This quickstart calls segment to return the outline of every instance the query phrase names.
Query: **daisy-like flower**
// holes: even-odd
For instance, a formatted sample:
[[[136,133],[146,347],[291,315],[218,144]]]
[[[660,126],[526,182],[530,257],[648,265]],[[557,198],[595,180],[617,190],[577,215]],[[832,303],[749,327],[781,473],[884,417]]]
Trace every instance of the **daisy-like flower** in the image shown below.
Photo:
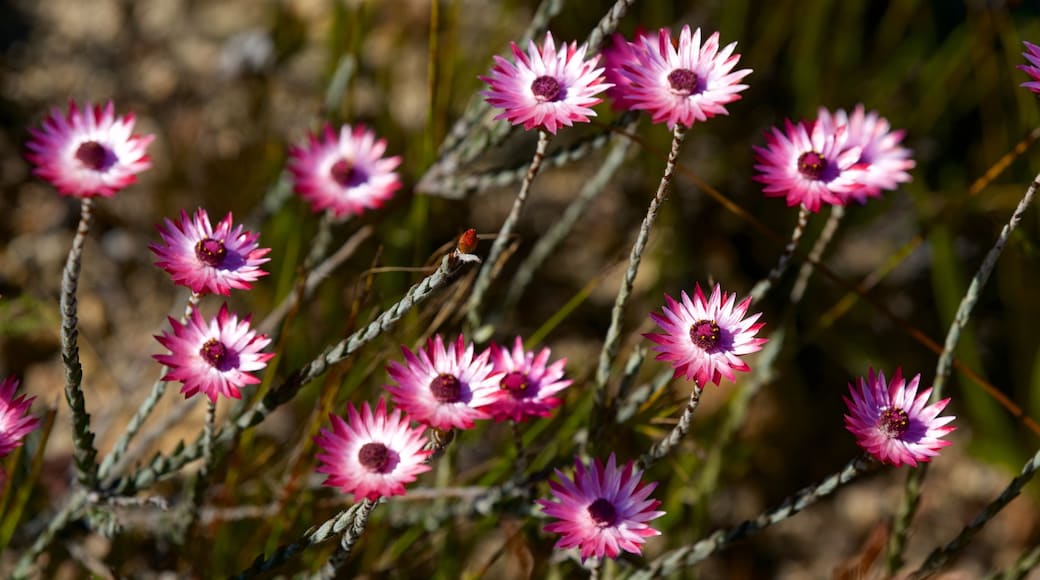
[[[545,526],[544,530],[562,535],[554,546],[560,550],[579,546],[582,561],[590,557],[617,557],[622,550],[639,555],[646,538],[659,535],[659,531],[646,524],[666,512],[654,510],[661,503],[649,497],[658,483],[642,484],[641,473],[630,460],[621,470],[617,468],[615,455],[611,453],[605,466],[598,458],[588,468],[577,458],[573,481],[555,469],[559,482],[550,481],[550,487],[557,501],[542,499],[537,500],[546,514],[559,520]]]
[[[53,184],[60,194],[82,198],[93,197],[109,197],[136,181],[136,175],[150,167],[151,163],[146,151],[154,135],[132,135],[135,119],[133,113],[118,118],[110,101],[105,106],[86,104],[81,110],[74,101],[70,101],[68,114],[55,107],[39,128],[29,129],[31,137],[27,144],[27,158],[35,165],[34,174]]]
[[[500,421],[508,419],[518,422],[531,417],[546,417],[563,402],[555,395],[573,383],[564,379],[565,358],[548,365],[550,349],[545,347],[537,353],[525,351],[521,337],[516,337],[512,350],[495,344],[491,346],[494,370],[503,374],[499,383],[499,397],[485,409],[495,420]]]
[[[637,29],[634,42],[627,41],[621,33],[614,33],[610,43],[601,50],[604,67],[604,74],[606,82],[611,86],[606,90],[606,94],[611,100],[613,110],[627,110],[632,108],[626,99],[633,83],[622,71],[622,67],[627,63],[631,63],[637,60],[635,53],[638,44],[647,33],[641,29]]]
[[[424,427],[411,428],[409,417],[396,410],[388,414],[385,400],[380,397],[374,413],[366,401],[359,412],[352,403],[348,403],[348,421],[331,414],[332,430],[322,429],[313,441],[325,452],[316,456],[322,463],[316,471],[329,475],[323,485],[340,488],[344,493],[353,493],[356,501],[363,499],[375,500],[379,498],[405,494],[405,484],[413,482],[418,475],[430,469],[424,462],[433,450],[424,450]]]
[[[786,197],[787,206],[803,205],[809,211],[818,212],[822,203],[843,205],[845,196],[850,196],[853,190],[861,186],[863,171],[854,166],[861,156],[862,147],[848,145],[848,130],[845,126],[832,130],[819,122],[808,124],[803,122],[796,125],[787,120],[785,133],[774,127],[766,135],[766,147],[753,147],[757,163],[755,169],[762,172],[753,179],[765,184],[764,193],[770,197]]]
[[[857,378],[856,385],[850,385],[850,396],[843,397],[849,412],[845,417],[846,428],[856,437],[858,445],[878,461],[898,467],[905,464],[915,466],[920,462],[927,462],[952,442],[940,439],[957,428],[948,425],[955,417],[938,415],[949,403],[947,398],[929,405],[928,402],[932,389],[928,388],[918,393],[920,374],[916,375],[907,383],[898,368],[890,382],[886,382],[885,375],[870,368],[867,379]]]
[[[503,110],[495,119],[506,119],[513,124],[523,124],[526,131],[538,127],[554,134],[560,126],[570,126],[575,122],[589,122],[589,117],[597,115],[591,108],[603,100],[595,96],[609,87],[604,81],[603,68],[596,68],[599,56],[585,60],[586,45],[579,47],[573,42],[557,50],[551,33],[547,33],[543,45],[540,49],[531,41],[526,55],[515,43],[511,43],[515,64],[499,56],[494,56],[495,64],[487,77],[479,77],[491,87],[483,93],[488,103]]]
[[[496,373],[489,359],[490,350],[475,356],[473,343],[467,345],[461,335],[446,348],[442,338],[437,335],[427,342],[426,346],[415,353],[402,346],[406,364],[392,361],[386,369],[396,383],[386,386],[396,403],[416,421],[441,430],[472,428],[475,420],[489,418],[484,408],[497,400],[502,373]]]
[[[329,211],[337,219],[359,215],[367,210],[381,207],[402,186],[395,169],[402,163],[399,156],[385,157],[387,142],[383,139],[377,139],[373,132],[362,126],[343,125],[338,132],[327,125],[319,135],[310,135],[306,144],[290,148],[288,168],[293,175],[295,191],[310,204],[315,212]]]
[[[241,225],[233,226],[231,212],[213,229],[207,212],[200,207],[192,218],[182,210],[180,222],[165,221],[165,227],[158,227],[163,243],[150,243],[149,248],[160,259],[155,264],[170,273],[175,283],[187,287],[196,293],[203,294],[208,293],[229,295],[231,289],[250,289],[253,282],[268,273],[258,267],[270,259],[265,257],[270,252],[270,248],[260,248],[257,241],[260,234],[245,231]]]
[[[697,283],[692,300],[683,290],[681,304],[665,294],[667,303],[660,314],[651,313],[651,318],[664,330],[664,334],[647,333],[643,336],[658,344],[653,350],[660,352],[655,359],[670,361],[675,368],[676,376],[682,375],[695,381],[699,388],[710,381],[718,385],[722,377],[735,381],[734,371],[746,372],[751,368],[738,357],[760,350],[767,339],[754,337],[765,323],[756,323],[761,313],[746,316],[751,296],[736,304],[736,294],[726,294],[717,284],[707,299]]]
[[[14,396],[20,384],[17,378],[11,376],[0,381],[0,457],[5,456],[22,444],[25,436],[36,428],[39,423],[39,418],[28,414],[34,397],[25,398],[25,395]]]
[[[739,82],[753,71],[749,69],[733,70],[740,58],[740,54],[734,54],[735,41],[719,51],[719,32],[714,32],[702,45],[700,28],[692,33],[688,25],[683,27],[676,47],[668,29],[661,29],[656,39],[649,35],[638,38],[631,52],[634,59],[622,64],[620,73],[630,81],[624,89],[623,107],[648,111],[655,123],[665,122],[671,130],[678,124],[689,128],[696,121],[704,121],[714,116],[729,114],[724,105],[740,99],[739,93],[748,87]]]
[[[825,108],[820,108],[817,122],[822,125],[825,132],[835,134],[844,127],[847,132],[846,148],[860,148],[860,155],[852,167],[863,171],[857,175],[855,187],[841,195],[843,202],[854,200],[861,204],[873,197],[880,197],[882,190],[895,190],[899,183],[909,182],[912,176],[907,172],[915,166],[910,150],[899,145],[906,133],[902,130],[893,131],[888,121],[875,111],[866,112],[863,104],[858,104],[850,116],[841,108],[833,114]]]
[[[1027,88],[1036,94],[1040,94],[1040,46],[1028,42],[1024,42],[1027,51],[1021,54],[1029,61],[1030,65],[1019,65],[1016,67],[1027,73],[1033,80],[1028,82],[1022,83],[1020,86]]]
[[[170,369],[162,380],[183,382],[181,392],[188,398],[200,392],[208,396],[215,403],[219,395],[237,399],[241,399],[240,388],[247,385],[259,384],[261,380],[250,373],[263,369],[274,354],[261,352],[270,342],[269,338],[250,329],[248,316],[240,321],[236,315],[230,313],[225,303],[215,317],[207,322],[198,310],[194,311],[185,325],[170,317],[171,333],[167,332],[155,338],[171,353],[154,355],[155,359]]]

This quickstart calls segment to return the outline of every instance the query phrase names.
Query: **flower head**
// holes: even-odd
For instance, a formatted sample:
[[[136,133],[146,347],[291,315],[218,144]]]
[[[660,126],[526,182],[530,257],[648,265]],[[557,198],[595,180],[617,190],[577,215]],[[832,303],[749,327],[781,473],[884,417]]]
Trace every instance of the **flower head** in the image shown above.
[[[604,74],[606,82],[611,85],[606,91],[606,95],[610,98],[612,108],[616,110],[627,110],[632,108],[626,100],[632,86],[632,81],[622,71],[622,67],[626,64],[636,62],[636,51],[642,38],[648,34],[643,29],[637,29],[634,41],[630,42],[620,33],[614,33],[609,44],[605,45],[601,51],[604,67]]]
[[[31,138],[26,145],[28,149],[27,158],[35,165],[34,174],[52,183],[62,195],[84,198],[100,196],[109,197],[136,181],[136,175],[150,167],[151,163],[146,151],[154,135],[132,135],[135,119],[133,114],[116,118],[113,104],[109,101],[105,106],[86,104],[81,110],[74,101],[70,101],[68,114],[55,107],[39,128],[30,129]]]
[[[193,311],[185,325],[172,318],[168,319],[173,333],[166,332],[155,338],[171,352],[153,357],[169,369],[163,380],[183,382],[181,391],[187,398],[201,392],[215,402],[219,395],[237,399],[242,398],[239,389],[244,386],[261,383],[251,372],[263,369],[274,354],[259,352],[271,342],[269,338],[250,329],[248,316],[240,322],[236,314],[230,314],[225,303],[215,318],[205,321],[198,310]]]
[[[700,388],[710,381],[718,385],[722,377],[735,381],[734,371],[748,371],[750,367],[738,357],[760,350],[767,339],[754,336],[765,324],[756,322],[761,313],[746,316],[751,300],[749,296],[736,305],[736,295],[722,292],[719,284],[715,286],[709,299],[705,296],[697,283],[692,300],[683,290],[681,304],[665,294],[667,304],[660,314],[651,313],[651,318],[664,330],[663,334],[644,334],[648,338],[659,345],[653,348],[660,353],[655,359],[670,361],[675,368],[676,376],[685,375],[688,380],[693,379]]]
[[[288,167],[293,175],[295,191],[310,204],[315,212],[329,211],[337,219],[359,215],[370,209],[382,207],[402,185],[395,170],[402,163],[399,156],[385,157],[387,146],[385,139],[378,139],[374,133],[363,126],[343,125],[337,132],[327,124],[319,135],[310,135],[305,145],[291,147]]]
[[[493,343],[491,347],[494,372],[503,373],[499,382],[498,398],[485,409],[495,420],[501,421],[507,419],[519,422],[531,417],[545,417],[550,415],[551,411],[563,402],[554,395],[571,385],[572,381],[564,379],[564,366],[567,360],[561,359],[549,365],[550,348],[544,348],[537,353],[525,351],[521,338],[516,337],[512,350]]]
[[[766,147],[754,147],[757,164],[754,168],[762,172],[753,179],[765,184],[764,193],[770,197],[786,197],[788,206],[802,205],[809,211],[818,212],[822,203],[843,205],[845,196],[851,196],[853,190],[861,186],[862,170],[853,166],[861,157],[862,146],[848,146],[849,131],[843,126],[833,130],[819,122],[810,124],[803,122],[796,125],[787,120],[785,133],[774,127],[766,135]]]
[[[40,422],[39,418],[28,414],[34,397],[25,398],[26,395],[14,396],[20,384],[17,378],[11,376],[0,381],[0,457],[4,456],[22,444],[25,436],[36,428]]]
[[[440,430],[472,428],[475,420],[489,418],[485,408],[496,400],[502,373],[496,373],[489,359],[489,350],[475,357],[473,343],[467,345],[461,335],[446,348],[442,338],[437,334],[421,349],[414,353],[402,346],[406,364],[392,361],[386,369],[396,384],[386,386],[395,403],[417,421]]]
[[[570,126],[575,122],[589,122],[589,117],[597,115],[590,108],[603,100],[595,96],[609,87],[604,81],[603,68],[596,68],[598,55],[585,61],[586,45],[579,47],[573,42],[557,50],[551,33],[547,33],[543,45],[540,50],[532,40],[525,55],[515,43],[511,43],[515,64],[499,56],[494,56],[495,64],[487,77],[479,77],[490,86],[483,93],[488,103],[503,110],[495,119],[506,119],[513,124],[523,124],[526,130],[537,127],[554,134],[560,126]]]
[[[1019,65],[1016,67],[1027,73],[1033,80],[1021,84],[1020,86],[1027,88],[1036,94],[1040,94],[1040,46],[1028,42],[1024,42],[1027,51],[1021,54],[1029,61],[1030,65]]]
[[[270,252],[270,248],[260,248],[257,241],[260,234],[245,231],[241,225],[233,228],[231,212],[213,229],[207,212],[200,207],[192,218],[182,210],[180,221],[175,223],[166,218],[164,226],[157,227],[163,243],[150,243],[149,248],[160,259],[155,264],[170,273],[175,283],[186,287],[199,294],[209,293],[229,295],[231,289],[250,289],[253,282],[268,273],[258,267],[270,259],[265,257]]]
[[[954,426],[945,426],[956,417],[938,415],[948,404],[949,398],[930,404],[928,402],[932,389],[928,388],[917,394],[921,374],[915,375],[907,384],[898,368],[891,381],[887,383],[884,374],[870,369],[866,379],[858,378],[855,385],[850,385],[850,395],[844,398],[849,412],[845,417],[846,428],[856,436],[858,445],[880,462],[897,466],[905,464],[915,466],[920,462],[926,462],[938,454],[940,449],[952,443],[941,438],[954,430]]]
[[[313,441],[324,451],[316,456],[323,463],[316,470],[329,475],[323,485],[338,487],[345,493],[353,493],[356,500],[365,499],[373,500],[405,493],[405,485],[414,481],[418,475],[430,469],[424,462],[433,450],[424,450],[424,427],[411,428],[409,417],[396,410],[388,414],[385,400],[380,397],[374,413],[366,401],[359,412],[352,403],[348,403],[348,421],[331,414],[332,430],[322,429]]]
[[[657,483],[644,484],[640,481],[642,474],[630,461],[621,469],[617,468],[615,455],[611,453],[605,466],[598,458],[588,467],[576,458],[576,471],[572,481],[556,469],[557,481],[549,481],[555,500],[537,499],[546,514],[559,520],[544,527],[546,531],[561,534],[555,546],[560,549],[580,547],[582,561],[590,557],[617,557],[622,550],[639,555],[647,537],[659,535],[659,531],[646,524],[666,513],[654,510],[661,502],[649,498]]]
[[[748,87],[739,82],[753,71],[749,69],[733,70],[741,56],[734,53],[737,43],[732,43],[719,51],[719,32],[714,32],[702,45],[700,28],[692,33],[688,25],[682,28],[676,46],[668,29],[660,29],[656,39],[650,35],[639,37],[630,49],[631,58],[621,64],[620,75],[628,79],[619,92],[623,93],[621,107],[650,111],[654,123],[666,122],[671,130],[678,124],[689,128],[696,121],[704,121],[714,116],[729,114],[724,105],[740,99],[739,93]]]
[[[881,190],[895,190],[899,183],[909,182],[912,176],[907,172],[915,166],[910,150],[899,145],[906,133],[902,130],[893,131],[888,121],[875,111],[866,112],[863,104],[858,104],[850,116],[842,108],[833,113],[821,107],[817,123],[821,124],[825,133],[835,134],[844,128],[847,133],[845,149],[858,148],[861,154],[852,166],[857,170],[854,187],[839,194],[843,202],[854,200],[861,204],[873,197],[880,197]]]

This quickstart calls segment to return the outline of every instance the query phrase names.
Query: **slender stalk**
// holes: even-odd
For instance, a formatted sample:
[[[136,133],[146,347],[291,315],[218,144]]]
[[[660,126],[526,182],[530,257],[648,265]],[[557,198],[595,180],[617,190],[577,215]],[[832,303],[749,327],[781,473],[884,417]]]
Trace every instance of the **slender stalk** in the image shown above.
[[[693,544],[666,553],[651,562],[650,568],[637,573],[632,577],[641,579],[674,574],[679,570],[696,564],[735,542],[792,516],[834,492],[842,485],[867,472],[875,463],[868,457],[860,456],[850,462],[839,472],[830,476],[819,483],[805,488],[785,500],[778,508],[762,514],[752,520],[748,520],[733,528],[717,531],[706,538]]]
[[[620,345],[622,321],[624,309],[632,289],[650,233],[665,197],[674,172],[677,160],[687,129],[680,124],[674,128],[671,149],[656,194],[650,204],[630,253],[629,265],[613,306],[611,320],[600,355],[596,374],[594,420],[601,413],[606,401],[606,386],[610,373],[610,368],[616,356]]]
[[[800,209],[797,217],[797,221],[790,238],[775,266],[769,273],[766,278],[756,283],[750,293],[753,302],[758,302],[764,296],[786,271],[793,255],[805,230],[810,213],[803,204]]]
[[[808,260],[801,265],[795,284],[791,293],[791,302],[797,304],[803,297],[813,272],[815,264],[819,262],[837,230],[845,213],[844,206],[836,205],[831,207],[829,218],[810,252]]]
[[[1040,544],[1022,555],[1012,566],[1002,573],[996,573],[990,576],[988,580],[1020,580],[1028,575],[1030,571],[1040,563]]]
[[[953,321],[950,326],[937,365],[931,398],[933,402],[941,398],[955,358],[955,352],[963,329],[967,324],[980,295],[1005,247],[1040,185],[1040,174],[1038,174],[1027,189],[1008,222],[1002,229],[994,245],[990,250],[972,279],[968,289],[957,310]],[[906,485],[906,490],[893,525],[893,531],[889,539],[886,556],[886,568],[890,575],[902,565],[907,533],[918,504],[923,481],[927,474],[927,467],[923,466],[909,474]]]
[[[84,244],[93,218],[93,198],[86,197],[81,200],[81,216],[63,272],[60,297],[61,327],[61,352],[65,370],[65,397],[72,411],[74,454],[78,482],[86,488],[96,487],[97,479],[96,449],[94,445],[94,435],[90,429],[90,416],[86,411],[84,395],[81,388],[83,376],[78,347],[78,326],[77,293]]]
[[[1014,478],[998,497],[989,504],[949,543],[932,551],[921,566],[908,577],[912,580],[922,580],[930,577],[940,570],[947,561],[969,543],[974,536],[1021,492],[1022,488],[1033,478],[1036,472],[1040,467],[1040,449],[1023,466],[1018,476]]]
[[[112,472],[112,468],[119,463],[126,452],[131,442],[152,412],[165,392],[168,383],[162,379],[168,371],[168,367],[162,366],[159,373],[159,378],[153,385],[151,391],[129,422],[125,430],[116,443],[113,449],[104,459],[101,464],[98,475],[99,480],[105,480]],[[179,321],[184,324],[197,306],[202,295],[193,292],[189,297],[182,316]]]
[[[87,504],[87,493],[81,489],[75,493],[58,513],[52,518],[44,531],[38,535],[30,548],[20,558],[11,577],[17,579],[28,578],[37,557],[44,552],[56,536],[80,511]]]
[[[323,567],[312,577],[316,580],[330,580],[336,577],[339,570],[348,559],[353,547],[364,531],[371,513],[377,504],[376,502],[366,499],[361,504],[351,524],[344,532],[341,537],[340,543],[337,549]]]
[[[209,477],[214,466],[213,433],[215,425],[216,409],[216,404],[215,400],[207,399],[207,409],[201,443],[203,451],[202,463],[196,475],[186,507],[183,528],[184,538],[187,538],[191,529],[198,517],[205,495]]]
[[[518,421],[512,420],[510,422],[512,434],[516,449],[516,477],[522,478],[527,469],[527,452],[524,445],[522,430]]]
[[[694,384],[691,390],[690,398],[678,422],[671,432],[663,439],[652,446],[650,450],[639,458],[638,463],[641,468],[646,469],[658,460],[666,456],[681,440],[689,430],[693,415],[698,406],[703,389]]]
[[[262,400],[233,420],[228,427],[220,430],[214,437],[215,448],[219,450],[234,441],[240,432],[258,424],[277,408],[292,399],[301,388],[325,372],[330,366],[348,358],[369,342],[392,327],[404,314],[455,279],[465,264],[471,262],[453,253],[444,257],[440,266],[435,272],[412,287],[400,301],[390,307],[372,322],[343,340],[327,348],[307,365],[291,374],[276,388],[267,393]],[[158,456],[145,467],[130,475],[117,480],[107,489],[108,493],[127,495],[149,486],[161,478],[180,469],[185,464],[201,457],[201,442],[196,442],[169,456]]]
[[[512,207],[493,244],[488,256],[480,271],[474,284],[473,290],[467,303],[467,320],[474,332],[481,327],[481,313],[485,295],[491,283],[493,274],[498,261],[504,250],[515,227],[528,196],[532,183],[539,172],[552,135],[546,131],[540,130],[536,150]]]
[[[513,277],[502,309],[507,312],[517,303],[538,270],[559,246],[594,199],[605,190],[607,184],[621,166],[633,142],[626,136],[612,137],[613,145],[594,175],[583,186],[577,197],[570,203],[561,216],[537,241],[526,259],[521,263]],[[636,123],[632,122],[625,130],[629,132],[633,131]]]

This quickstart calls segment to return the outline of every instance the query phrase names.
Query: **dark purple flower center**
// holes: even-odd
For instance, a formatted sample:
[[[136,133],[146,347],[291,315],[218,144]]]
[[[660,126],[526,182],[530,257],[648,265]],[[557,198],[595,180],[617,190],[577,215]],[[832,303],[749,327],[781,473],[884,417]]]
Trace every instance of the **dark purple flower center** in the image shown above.
[[[607,527],[613,525],[617,518],[617,512],[613,504],[609,501],[603,498],[598,498],[587,508],[590,516],[599,527]]]
[[[358,459],[361,465],[371,472],[376,473],[383,472],[389,464],[391,456],[389,448],[385,444],[374,442],[370,442],[362,446],[358,454]]]
[[[216,368],[220,369],[223,363],[225,363],[228,355],[226,347],[222,343],[215,339],[211,339],[202,346],[200,352],[200,356],[212,366]]]
[[[826,160],[821,154],[814,151],[802,153],[797,162],[798,171],[808,179],[818,180],[822,177],[827,164]]]
[[[445,373],[439,375],[431,381],[429,388],[434,397],[438,402],[446,403],[459,402],[462,390],[462,385],[458,378],[451,374]]]
[[[227,250],[222,241],[206,238],[197,243],[195,247],[195,253],[198,260],[212,267],[216,267],[223,263],[227,254]]]
[[[681,68],[672,71],[667,78],[672,91],[683,96],[687,96],[696,92],[700,89],[700,83],[696,74],[692,70]]]
[[[359,185],[365,181],[365,174],[356,167],[351,161],[344,159],[340,159],[330,168],[330,174],[334,181],[344,187],[353,187]]]
[[[513,371],[506,374],[502,379],[500,383],[500,388],[510,393],[515,398],[522,398],[530,395],[530,385],[527,374],[517,371]]]
[[[539,102],[551,102],[559,100],[561,96],[562,88],[556,78],[546,75],[537,78],[532,82],[531,89],[534,95],[538,98]]]
[[[92,170],[101,170],[111,165],[113,159],[109,151],[102,145],[95,141],[86,141],[77,148],[75,155],[76,159]]]
[[[702,350],[709,351],[717,347],[721,339],[721,329],[715,321],[701,320],[696,322],[691,326],[689,331],[692,342]]]
[[[889,407],[883,410],[878,420],[878,428],[884,435],[890,438],[899,438],[908,430],[910,423],[908,415],[903,409]]]

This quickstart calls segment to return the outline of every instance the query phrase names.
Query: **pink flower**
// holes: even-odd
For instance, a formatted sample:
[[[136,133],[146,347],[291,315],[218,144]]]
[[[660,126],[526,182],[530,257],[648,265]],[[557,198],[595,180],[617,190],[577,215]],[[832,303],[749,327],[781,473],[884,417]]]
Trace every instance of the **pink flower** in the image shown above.
[[[932,390],[928,388],[917,394],[921,374],[914,376],[907,385],[898,368],[887,386],[884,374],[870,369],[867,379],[858,378],[856,386],[850,385],[850,396],[844,398],[850,414],[845,415],[846,428],[856,436],[858,445],[878,461],[898,467],[904,464],[915,466],[920,462],[928,462],[942,448],[952,443],[940,438],[956,429],[945,425],[954,420],[953,416],[937,416],[949,403],[948,398],[929,405],[928,400]]]
[[[622,67],[627,63],[637,62],[636,52],[641,39],[648,34],[640,28],[635,32],[635,42],[629,42],[619,33],[613,34],[610,44],[606,45],[601,51],[604,67],[604,74],[606,82],[611,86],[606,90],[606,94],[611,100],[613,110],[627,110],[632,107],[626,100],[632,86],[632,82],[622,71]]]
[[[295,191],[310,204],[315,212],[329,211],[336,219],[359,215],[367,210],[381,207],[402,185],[395,170],[401,163],[400,156],[384,157],[388,143],[383,139],[377,139],[374,133],[362,126],[343,125],[338,133],[327,124],[318,136],[310,135],[306,145],[291,147],[288,167],[293,175]]]
[[[630,81],[623,88],[622,107],[650,111],[654,123],[666,122],[671,130],[678,124],[689,128],[696,121],[704,121],[714,116],[729,114],[724,105],[740,99],[739,93],[748,87],[739,82],[753,71],[749,69],[733,70],[740,58],[740,54],[733,54],[737,43],[731,43],[719,52],[719,32],[713,33],[702,46],[700,28],[691,34],[690,26],[683,26],[676,46],[668,29],[661,29],[656,40],[648,35],[638,38],[631,49],[632,58],[622,64],[620,74]]]
[[[393,396],[393,401],[416,421],[441,430],[472,428],[475,420],[489,418],[484,408],[496,400],[502,373],[496,373],[489,361],[490,352],[486,351],[475,357],[473,344],[466,344],[461,336],[446,348],[441,337],[437,335],[415,354],[401,346],[407,364],[392,361],[386,370],[397,384],[388,385],[387,389]]]
[[[245,231],[241,225],[233,228],[231,212],[218,223],[216,229],[212,228],[207,212],[199,208],[192,219],[182,210],[180,222],[175,223],[166,218],[164,227],[157,227],[163,243],[150,243],[149,248],[160,259],[155,264],[170,273],[175,283],[186,287],[199,294],[211,293],[229,295],[231,289],[250,289],[252,282],[268,274],[258,266],[270,260],[264,257],[270,252],[270,248],[260,248],[257,241],[260,234]]]
[[[26,395],[14,396],[19,386],[19,380],[12,375],[0,381],[0,457],[7,455],[16,448],[22,445],[24,438],[39,425],[39,418],[28,414],[34,397],[25,398]]]
[[[257,335],[249,326],[249,316],[239,322],[237,315],[229,313],[225,303],[216,317],[206,322],[198,310],[194,311],[188,321],[183,325],[173,318],[169,319],[172,331],[156,337],[159,342],[169,350],[170,354],[154,355],[155,359],[170,369],[162,380],[183,382],[181,391],[187,398],[201,392],[215,402],[219,395],[237,399],[242,398],[239,389],[244,386],[261,383],[251,372],[263,369],[274,354],[259,352],[271,342],[266,335]]]
[[[563,379],[566,360],[562,359],[547,366],[550,354],[550,348],[544,348],[537,354],[525,351],[521,338],[516,337],[512,351],[493,343],[491,349],[494,372],[503,373],[499,385],[498,398],[485,409],[497,422],[508,419],[518,422],[531,417],[546,417],[563,402],[554,395],[571,385],[572,381]]]
[[[803,205],[808,211],[818,212],[822,203],[843,205],[845,196],[851,196],[854,189],[861,187],[862,171],[854,167],[861,155],[862,148],[858,146],[848,146],[848,131],[845,126],[832,130],[820,122],[809,124],[803,122],[796,125],[787,120],[785,133],[774,127],[766,136],[766,147],[753,147],[757,163],[754,168],[761,172],[753,178],[766,185],[763,191],[769,197],[786,197],[788,206]]]
[[[137,181],[135,175],[151,167],[151,162],[145,151],[155,136],[149,135],[132,135],[135,119],[133,113],[123,117],[115,117],[113,104],[109,101],[104,107],[88,104],[81,110],[74,101],[70,101],[68,115],[55,107],[39,128],[29,129],[31,137],[26,145],[29,151],[27,158],[35,165],[34,174],[52,183],[62,195],[84,198],[97,196],[108,197]]]
[[[647,338],[658,344],[653,350],[660,352],[655,359],[670,361],[675,368],[676,376],[682,375],[695,381],[700,388],[710,381],[718,385],[722,377],[735,381],[734,371],[747,372],[751,368],[738,357],[760,350],[767,339],[754,336],[765,324],[756,322],[761,313],[746,316],[751,300],[750,296],[735,305],[736,295],[722,292],[719,284],[715,286],[709,299],[705,296],[697,283],[692,300],[683,290],[681,304],[665,294],[667,303],[661,314],[651,313],[651,318],[664,330],[664,334],[644,334]]]
[[[323,463],[316,470],[329,475],[323,485],[341,488],[344,493],[354,493],[356,502],[362,499],[375,500],[379,498],[405,494],[405,485],[414,481],[418,475],[431,469],[424,463],[433,450],[424,450],[424,427],[411,428],[409,417],[397,409],[388,415],[385,399],[379,398],[374,414],[366,401],[359,413],[352,403],[348,403],[348,422],[331,413],[332,431],[322,429],[313,441],[324,451],[316,456]]]
[[[1030,65],[1018,65],[1017,67],[1027,73],[1033,80],[1028,82],[1023,83],[1019,86],[1025,87],[1037,94],[1040,94],[1040,46],[1024,41],[1027,51],[1021,54],[1029,61]]]
[[[853,167],[861,171],[856,177],[856,184],[852,189],[839,195],[844,203],[853,200],[863,205],[870,197],[880,197],[881,190],[895,190],[899,183],[909,182],[912,176],[907,172],[915,166],[910,150],[899,145],[905,135],[903,130],[892,131],[889,122],[875,111],[867,113],[863,105],[859,103],[850,116],[842,108],[833,113],[824,108],[820,107],[818,122],[826,133],[836,134],[844,127],[847,132],[846,149],[859,148],[860,154]]]
[[[617,557],[622,550],[639,555],[647,537],[658,536],[660,532],[646,523],[665,514],[655,510],[661,502],[648,498],[658,483],[644,484],[640,481],[642,474],[630,461],[621,470],[617,469],[615,455],[611,453],[605,467],[598,458],[588,468],[577,458],[574,480],[566,478],[559,470],[555,470],[559,482],[550,481],[550,487],[557,501],[541,499],[537,500],[546,514],[561,521],[548,524],[544,530],[562,535],[554,547],[561,549],[580,547],[582,562],[589,557]]]
[[[526,131],[536,127],[555,134],[559,126],[570,126],[575,122],[589,122],[589,117],[597,115],[590,108],[603,100],[595,96],[609,87],[604,81],[603,68],[595,68],[599,55],[584,61],[586,45],[579,47],[573,42],[560,48],[557,53],[551,33],[547,33],[541,50],[531,41],[526,55],[515,43],[510,43],[517,64],[498,56],[494,56],[495,64],[488,76],[480,78],[490,86],[483,93],[488,103],[503,110],[495,119],[506,119],[513,124],[523,124]]]

